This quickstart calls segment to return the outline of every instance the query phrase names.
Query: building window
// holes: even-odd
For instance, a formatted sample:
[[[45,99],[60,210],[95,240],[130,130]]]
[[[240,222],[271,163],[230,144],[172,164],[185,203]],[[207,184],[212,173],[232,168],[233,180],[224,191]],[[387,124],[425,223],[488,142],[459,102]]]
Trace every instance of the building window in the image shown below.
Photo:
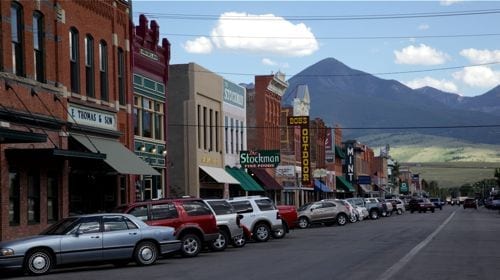
[[[40,178],[39,174],[31,173],[28,176],[28,206],[28,223],[32,224],[40,222]]]
[[[24,60],[24,47],[22,22],[23,18],[23,9],[21,5],[16,2],[12,2],[11,7],[11,18],[10,22],[11,26],[11,34],[12,54],[13,72],[15,75],[25,77]]]
[[[209,109],[209,151],[213,151],[213,128],[214,130],[213,121],[213,110],[211,109]]]
[[[133,121],[134,123],[134,135],[140,136],[141,135],[140,130],[140,111],[141,113],[140,104],[140,97],[136,96],[134,98]]]
[[[219,152],[219,119],[219,112],[217,111],[215,111],[215,148],[216,152]]]
[[[228,136],[229,138],[228,131],[228,124],[229,126],[228,116],[225,116],[224,125],[224,138],[225,153],[227,154],[229,153],[229,149]]]
[[[49,173],[47,179],[47,219],[50,223],[51,222],[59,220],[58,203],[58,195],[59,191],[58,182],[58,176],[54,173]]]
[[[241,139],[240,143],[241,147],[240,146],[240,151],[243,150],[244,150],[244,125],[242,120],[240,123],[241,126],[240,131],[240,139]]]
[[[230,153],[233,154],[234,154],[234,120],[232,117],[230,120]]]
[[[201,149],[201,131],[201,105],[197,105],[197,118],[198,136],[198,148]]]
[[[86,82],[86,93],[88,97],[95,97],[95,92],[94,59],[94,49],[93,45],[94,41],[92,37],[93,36],[87,35],[85,39],[85,60]]]
[[[9,223],[12,227],[12,225],[19,225],[20,221],[20,185],[19,174],[17,170],[10,170],[9,173]]]
[[[134,96],[134,105],[133,114],[134,122],[134,134],[138,136],[153,138],[159,140],[163,140],[164,138],[163,128],[164,120],[164,103],[155,101],[151,99],[144,97],[138,96]]]
[[[126,91],[125,86],[125,78],[126,80],[125,73],[125,59],[124,52],[120,47],[118,50],[118,87],[119,103],[120,105],[124,105],[126,104],[125,91]]]
[[[44,34],[44,20],[43,16],[39,11],[35,11],[33,15],[33,40],[34,56],[34,60],[35,80],[42,83],[46,83],[45,70],[45,57]]]
[[[203,149],[206,150],[207,150],[207,128],[207,107],[203,107]]]
[[[79,81],[79,47],[78,30],[72,27],[69,32],[70,64],[71,91],[75,93],[80,93],[79,86],[80,88]]]
[[[101,41],[99,45],[99,62],[100,84],[100,90],[101,100],[105,101],[109,101],[108,86],[108,79],[107,74],[108,70],[107,49],[107,45],[105,41]]]
[[[235,146],[236,147],[235,150],[236,154],[240,153],[239,152],[239,121],[237,120],[235,120],[235,128],[236,126],[235,135],[235,143],[236,141]]]

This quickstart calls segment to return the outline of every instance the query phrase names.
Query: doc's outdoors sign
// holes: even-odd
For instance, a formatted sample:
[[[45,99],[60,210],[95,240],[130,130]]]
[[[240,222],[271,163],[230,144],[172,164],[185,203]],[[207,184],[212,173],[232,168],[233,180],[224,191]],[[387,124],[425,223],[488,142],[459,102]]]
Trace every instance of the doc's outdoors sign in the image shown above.
[[[301,141],[300,143],[301,151],[301,155],[302,185],[307,185],[305,186],[311,185],[311,175],[310,150],[310,146],[309,123],[309,116],[289,116],[287,119],[288,126],[299,126],[300,128]]]
[[[240,165],[244,168],[272,168],[278,166],[280,162],[280,150],[262,150],[260,151],[240,151]]]

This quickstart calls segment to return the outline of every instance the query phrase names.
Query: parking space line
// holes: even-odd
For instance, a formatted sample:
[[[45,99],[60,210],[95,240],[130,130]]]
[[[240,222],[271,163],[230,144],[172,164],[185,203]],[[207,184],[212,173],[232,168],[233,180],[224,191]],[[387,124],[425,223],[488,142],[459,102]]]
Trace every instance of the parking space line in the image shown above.
[[[377,280],[388,280],[403,268],[406,264],[410,262],[413,257],[421,250],[441,231],[450,221],[454,216],[457,210],[455,210],[439,227],[411,250],[402,258],[383,273]]]

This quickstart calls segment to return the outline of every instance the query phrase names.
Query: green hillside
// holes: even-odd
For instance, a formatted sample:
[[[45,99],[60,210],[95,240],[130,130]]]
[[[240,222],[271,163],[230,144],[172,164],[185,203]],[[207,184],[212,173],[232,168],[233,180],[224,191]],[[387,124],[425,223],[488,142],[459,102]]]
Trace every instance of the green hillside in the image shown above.
[[[399,162],[401,166],[409,166],[412,172],[420,174],[420,177],[428,181],[437,181],[440,187],[457,187],[467,183],[472,183],[489,178],[493,178],[494,168],[500,168],[500,145],[476,144],[466,142],[451,138],[423,135],[414,133],[402,134],[391,134],[387,133],[364,137],[357,139],[362,143],[366,144],[373,148],[376,156],[381,147],[389,144],[390,149],[390,154],[393,159]]]

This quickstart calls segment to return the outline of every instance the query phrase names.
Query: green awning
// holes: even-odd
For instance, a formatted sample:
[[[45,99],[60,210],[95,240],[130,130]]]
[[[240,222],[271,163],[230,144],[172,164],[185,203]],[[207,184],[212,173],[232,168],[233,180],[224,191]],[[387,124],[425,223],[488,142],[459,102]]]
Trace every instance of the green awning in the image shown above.
[[[347,181],[344,177],[340,176],[336,176],[336,181],[337,187],[340,187],[344,189],[345,191],[350,192],[355,192],[355,190],[351,183]]]
[[[264,191],[264,189],[247,173],[242,169],[241,169],[234,167],[230,167],[226,166],[225,170],[232,176],[238,180],[243,190],[248,191]]]
[[[343,152],[342,148],[336,145],[335,146],[335,155],[342,159],[345,159],[346,157],[345,153]]]
[[[47,141],[47,135],[43,134],[26,131],[22,131],[1,127],[0,128],[0,144],[11,143],[43,143]]]

